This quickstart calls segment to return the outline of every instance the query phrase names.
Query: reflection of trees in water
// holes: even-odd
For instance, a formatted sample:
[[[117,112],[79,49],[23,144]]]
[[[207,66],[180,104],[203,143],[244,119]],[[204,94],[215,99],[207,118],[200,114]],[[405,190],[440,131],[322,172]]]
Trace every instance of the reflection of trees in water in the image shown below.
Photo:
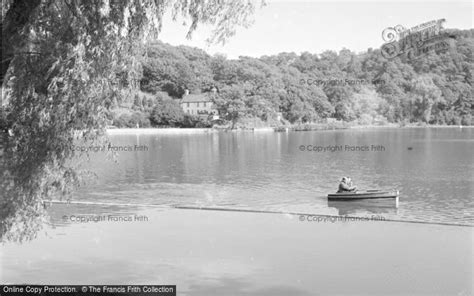
[[[136,86],[133,82],[140,78],[141,72],[137,58],[142,49],[142,41],[156,37],[161,27],[162,16],[168,9],[193,21],[189,29],[189,36],[199,23],[218,24],[210,39],[219,42],[234,33],[234,27],[248,24],[250,15],[256,4],[242,1],[190,1],[178,0],[173,3],[166,1],[144,1],[130,3],[118,1],[106,2],[100,5],[89,1],[57,2],[33,0],[29,1],[2,1],[2,40],[1,83],[8,88],[8,117],[12,119],[8,126],[13,132],[12,137],[3,135],[2,166],[0,185],[0,231],[2,240],[20,240],[33,238],[47,217],[41,201],[53,198],[67,198],[79,183],[80,177],[76,167],[71,166],[66,160],[76,157],[71,146],[75,140],[81,140],[88,144],[101,140],[112,103],[121,100],[126,93],[123,88]]]

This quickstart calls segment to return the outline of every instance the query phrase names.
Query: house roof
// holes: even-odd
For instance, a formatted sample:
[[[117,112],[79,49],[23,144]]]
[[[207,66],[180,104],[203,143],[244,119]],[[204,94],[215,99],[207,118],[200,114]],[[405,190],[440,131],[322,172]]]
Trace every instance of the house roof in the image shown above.
[[[190,94],[183,96],[183,97],[180,101],[180,103],[197,102],[211,102],[211,100],[207,94]]]

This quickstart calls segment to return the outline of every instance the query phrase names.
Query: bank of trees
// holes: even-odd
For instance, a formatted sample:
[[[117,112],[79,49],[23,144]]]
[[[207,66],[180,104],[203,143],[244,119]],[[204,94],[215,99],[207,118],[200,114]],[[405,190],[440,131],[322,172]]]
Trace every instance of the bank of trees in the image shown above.
[[[358,54],[345,49],[339,52],[327,51],[320,54],[306,53],[299,54],[286,53],[258,58],[244,57],[234,60],[228,59],[221,55],[210,56],[200,49],[182,46],[176,47],[159,42],[148,44],[148,53],[143,62],[142,90],[150,93],[167,92],[172,98],[180,98],[186,89],[195,92],[207,91],[215,86],[220,92],[213,98],[221,113],[233,125],[242,118],[258,118],[263,121],[272,121],[278,112],[290,123],[316,122],[330,117],[345,121],[366,124],[390,122],[397,123],[411,123],[471,125],[473,112],[472,75],[473,68],[472,51],[474,43],[473,30],[459,31],[454,29],[450,50],[440,53],[430,52],[414,60],[399,57],[392,60],[385,59],[377,49]]]

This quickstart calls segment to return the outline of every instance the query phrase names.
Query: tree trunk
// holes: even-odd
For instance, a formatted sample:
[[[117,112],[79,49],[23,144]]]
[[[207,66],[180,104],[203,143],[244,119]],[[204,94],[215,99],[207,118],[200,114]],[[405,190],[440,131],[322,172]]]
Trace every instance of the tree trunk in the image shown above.
[[[40,4],[42,0],[15,0],[9,8],[2,23],[0,24],[0,28],[2,32],[2,37],[0,45],[1,51],[1,64],[0,83],[3,84],[9,66],[15,55],[15,50],[19,49],[25,41],[22,32],[28,23],[33,12]]]

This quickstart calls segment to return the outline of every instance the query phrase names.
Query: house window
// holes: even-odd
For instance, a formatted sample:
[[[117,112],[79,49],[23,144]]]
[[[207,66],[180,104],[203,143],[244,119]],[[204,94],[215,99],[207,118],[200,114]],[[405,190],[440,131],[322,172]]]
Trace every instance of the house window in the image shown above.
[[[187,107],[190,107],[189,101],[187,104]]]
[[[203,103],[204,107],[206,107],[206,102]]]
[[[197,102],[197,107],[199,107],[199,102]]]

